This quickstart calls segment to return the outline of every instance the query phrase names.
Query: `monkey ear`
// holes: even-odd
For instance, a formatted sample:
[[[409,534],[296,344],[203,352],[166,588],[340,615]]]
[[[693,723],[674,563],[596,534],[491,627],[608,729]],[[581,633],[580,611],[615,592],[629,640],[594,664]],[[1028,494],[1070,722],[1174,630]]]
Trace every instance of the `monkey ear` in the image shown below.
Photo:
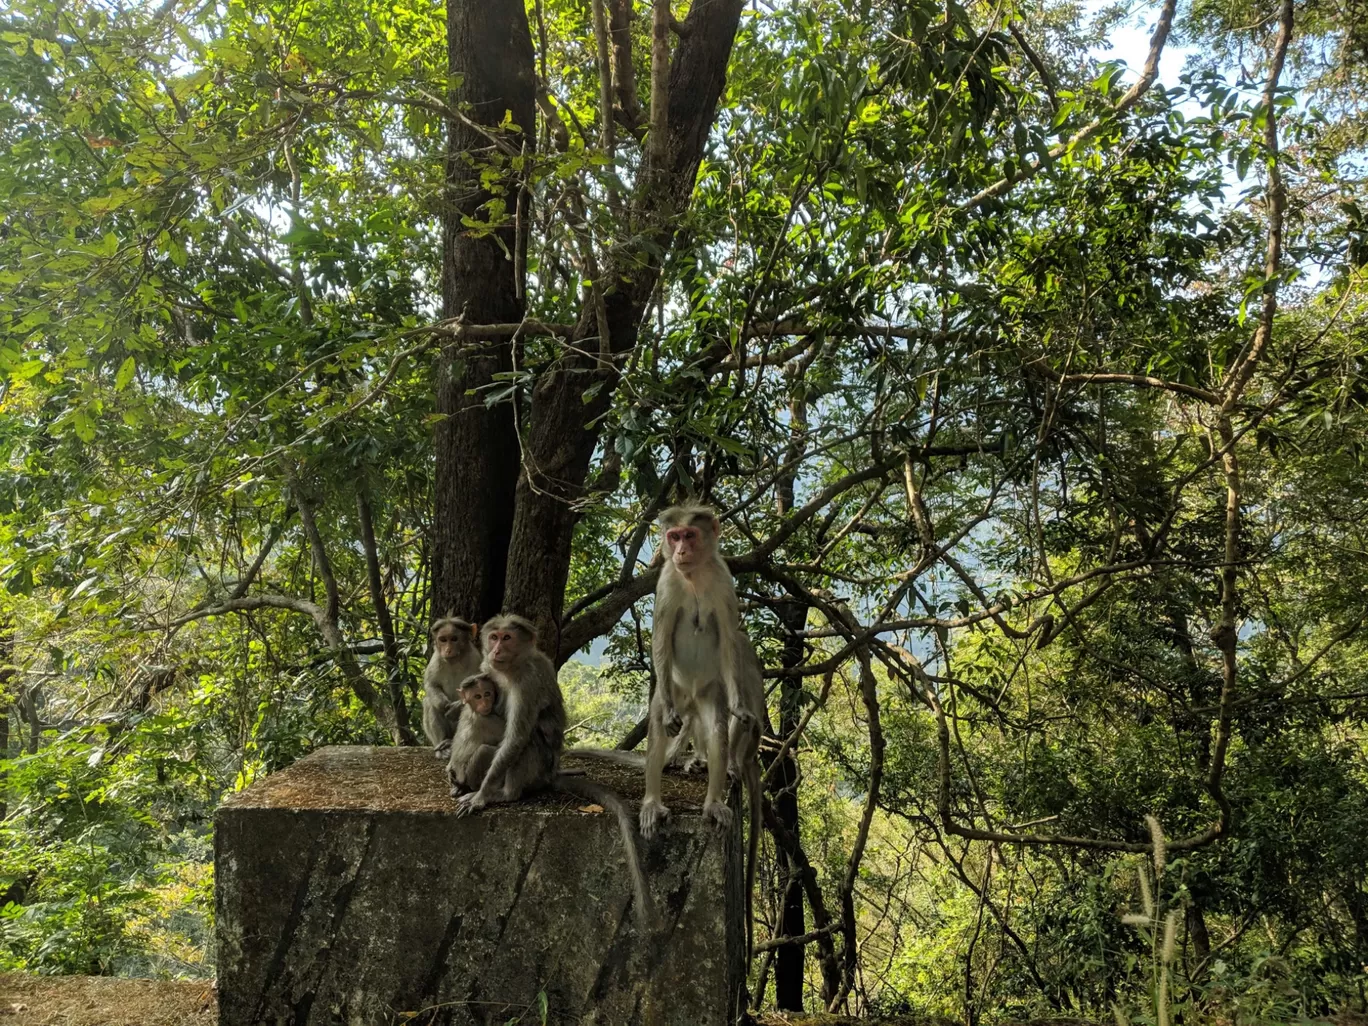
[[[715,515],[711,519],[711,528],[714,538],[720,538],[720,521]]]
[[[478,640],[480,631],[480,625],[472,623],[470,626],[470,632],[472,640]]]

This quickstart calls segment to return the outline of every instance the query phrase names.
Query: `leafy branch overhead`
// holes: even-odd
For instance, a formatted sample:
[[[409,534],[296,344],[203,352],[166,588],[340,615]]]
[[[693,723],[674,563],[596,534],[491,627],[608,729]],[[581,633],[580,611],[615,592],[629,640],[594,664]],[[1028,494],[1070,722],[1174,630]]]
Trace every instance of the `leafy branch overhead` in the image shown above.
[[[1360,1005],[1365,948],[1365,513],[1365,38],[1352,4],[1167,2],[1127,11],[1057,4],[492,0],[476,4],[74,4],[17,0],[0,13],[0,573],[0,970],[203,973],[209,813],[223,793],[327,743],[412,743],[431,618],[450,609],[474,621],[511,609],[536,621],[583,742],[637,747],[649,691],[657,515],[686,496],[713,504],[769,690],[753,1000],[757,1007],[961,1017],[1293,1021]]]

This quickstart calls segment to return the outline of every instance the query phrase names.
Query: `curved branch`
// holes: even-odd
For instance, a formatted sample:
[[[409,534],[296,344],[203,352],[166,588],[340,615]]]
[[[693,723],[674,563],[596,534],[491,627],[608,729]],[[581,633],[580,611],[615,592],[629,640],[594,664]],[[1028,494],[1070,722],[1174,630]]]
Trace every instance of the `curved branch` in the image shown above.
[[[1050,161],[1060,157],[1093,138],[1110,122],[1132,108],[1149,89],[1157,78],[1159,61],[1171,29],[1176,7],[1176,0],[1164,0],[1156,27],[1152,36],[1148,56],[1139,79],[1105,114],[1095,119],[1070,137],[1067,141],[1057,144],[1048,151]],[[959,205],[957,209],[963,212],[975,209],[987,200],[1002,196],[1019,183],[1034,177],[1044,165],[1044,160],[1031,164],[1023,163],[1021,169],[985,188]]]
[[[937,695],[935,686],[916,657],[900,646],[879,643],[879,648],[895,657],[884,664],[905,679],[913,693],[930,707],[936,718],[939,751],[938,764],[937,811],[942,829],[948,834],[969,839],[1021,845],[1073,847],[1104,851],[1153,852],[1153,840],[1133,842],[1107,838],[1027,833],[1009,833],[963,825],[956,821],[951,810],[950,731],[946,715]],[[1167,843],[1168,850],[1188,850],[1206,846],[1223,835],[1227,826],[1227,807],[1222,809],[1217,821],[1203,831]]]
[[[173,628],[198,620],[234,612],[245,612],[268,608],[296,612],[311,617],[327,648],[337,663],[353,692],[379,723],[388,730],[396,744],[404,744],[404,734],[392,708],[382,700],[365,675],[335,621],[330,619],[324,607],[304,599],[280,594],[266,594],[231,599],[184,614],[165,626]]]
[[[1058,379],[1061,384],[1124,383],[1169,391],[1190,396],[1212,404],[1220,402],[1219,396],[1214,392],[1198,387],[1170,381],[1146,375],[1122,373],[1083,373],[1062,375]]]
[[[237,599],[244,596],[257,576],[273,548],[283,534],[293,514],[293,509],[287,507],[281,521],[273,525],[257,556],[242,578],[235,586],[228,598]]]
[[[1277,91],[1293,29],[1294,0],[1281,0],[1279,31],[1263,96],[1265,123],[1264,139],[1268,173],[1268,194],[1269,223],[1260,320],[1248,352],[1232,366],[1221,390],[1224,395],[1221,414],[1228,414],[1238,401],[1254,372],[1256,365],[1271,337],[1277,305],[1282,253],[1282,239],[1286,206],[1286,192],[1279,163],[1278,120],[1276,110]]]

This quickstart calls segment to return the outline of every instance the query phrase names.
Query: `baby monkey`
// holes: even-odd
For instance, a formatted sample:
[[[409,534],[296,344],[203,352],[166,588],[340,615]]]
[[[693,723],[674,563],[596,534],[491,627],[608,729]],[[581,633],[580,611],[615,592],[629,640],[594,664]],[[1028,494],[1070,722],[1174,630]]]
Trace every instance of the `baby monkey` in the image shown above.
[[[504,718],[496,713],[499,691],[491,676],[479,674],[464,680],[460,686],[460,698],[464,705],[451,746],[447,772],[452,798],[479,789],[503,738],[506,726]]]
[[[480,671],[482,657],[478,643],[478,628],[450,612],[437,619],[430,628],[433,650],[424,673],[423,722],[425,732],[439,759],[448,760],[452,739],[456,731],[457,720],[464,708],[460,693],[462,682]]]

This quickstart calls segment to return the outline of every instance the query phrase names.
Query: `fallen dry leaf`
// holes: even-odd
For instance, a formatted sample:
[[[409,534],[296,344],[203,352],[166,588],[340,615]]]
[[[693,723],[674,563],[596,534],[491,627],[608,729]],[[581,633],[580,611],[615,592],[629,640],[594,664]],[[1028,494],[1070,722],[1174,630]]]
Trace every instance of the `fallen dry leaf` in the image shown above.
[[[605,811],[601,805],[595,804],[590,804],[579,808],[577,810],[585,813],[600,814]]]

